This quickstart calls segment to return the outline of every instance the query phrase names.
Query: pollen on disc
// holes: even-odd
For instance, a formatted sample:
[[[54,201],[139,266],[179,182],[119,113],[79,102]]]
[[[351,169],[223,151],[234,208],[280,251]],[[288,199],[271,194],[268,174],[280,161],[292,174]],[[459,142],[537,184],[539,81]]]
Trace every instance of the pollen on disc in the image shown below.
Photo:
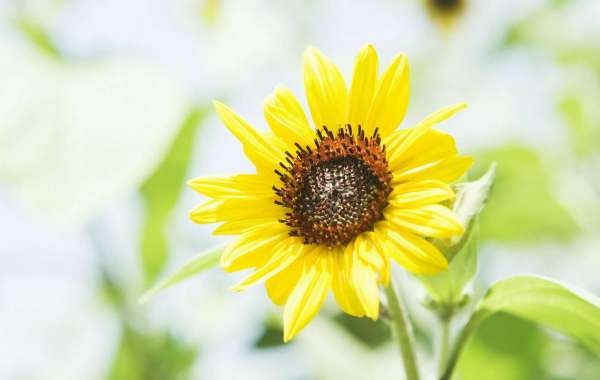
[[[306,244],[318,244],[333,246],[347,243],[360,233],[373,229],[374,224],[383,218],[383,211],[387,203],[387,198],[391,190],[391,174],[388,169],[385,154],[385,149],[376,131],[371,137],[365,136],[363,130],[359,127],[355,135],[349,125],[334,133],[325,127],[317,132],[318,138],[313,149],[298,145],[295,155],[287,152],[286,162],[281,164],[283,171],[277,170],[282,182],[282,187],[273,187],[280,199],[275,202],[290,209],[281,222],[291,227],[291,235],[301,237]]]

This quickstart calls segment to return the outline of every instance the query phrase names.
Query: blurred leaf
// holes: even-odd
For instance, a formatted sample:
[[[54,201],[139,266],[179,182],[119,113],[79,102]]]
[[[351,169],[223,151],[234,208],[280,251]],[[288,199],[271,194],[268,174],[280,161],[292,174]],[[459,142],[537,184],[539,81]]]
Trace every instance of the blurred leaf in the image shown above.
[[[548,338],[538,326],[533,323],[520,319],[504,313],[499,313],[485,321],[479,328],[466,348],[459,366],[458,371],[461,380],[503,380],[507,379],[516,380],[528,380],[533,379],[542,380],[543,357]]]
[[[600,146],[600,114],[598,111],[597,105],[600,100],[597,94],[584,93],[581,89],[577,92],[562,98],[559,104],[559,108],[569,128],[575,150],[577,154],[584,156],[591,154]]]
[[[492,162],[497,161],[498,165],[494,187],[494,196],[489,201],[480,217],[481,239],[505,243],[520,244],[531,244],[546,239],[569,241],[580,231],[573,219],[552,195],[551,182],[551,177],[547,169],[543,165],[536,152],[526,146],[515,144],[508,144],[477,154],[476,165],[472,173],[482,173]]]
[[[381,346],[390,340],[391,334],[389,326],[381,319],[375,321],[368,318],[357,318],[344,313],[339,313],[334,317],[334,321],[340,325],[355,338],[360,342],[372,349],[375,349]]]
[[[207,25],[214,25],[217,19],[222,6],[221,0],[204,0],[200,12],[200,17],[201,21]]]
[[[452,206],[453,212],[467,231],[471,229],[477,218],[483,209],[488,199],[495,177],[497,163],[493,162],[482,176],[478,180],[462,183],[456,185],[456,197]],[[450,247],[455,247],[456,253],[468,239],[468,234],[451,238],[449,244]],[[455,255],[450,255],[451,260]]]
[[[286,346],[295,342],[293,341],[285,344],[283,340],[283,328],[280,319],[279,319],[273,315],[269,315],[265,320],[262,327],[263,329],[261,334],[254,344],[254,347],[260,349],[265,349],[277,347],[282,346]]]
[[[168,380],[185,379],[196,359],[197,355],[196,349],[181,342],[169,333],[150,335],[141,334],[125,324],[123,328],[122,337],[111,368],[106,380]]]
[[[194,140],[199,127],[205,115],[205,109],[194,108],[188,115],[182,125],[169,150],[156,170],[142,185],[140,191],[145,207],[145,217],[141,237],[141,260],[145,276],[148,283],[153,282],[161,272],[167,260],[168,252],[166,233],[166,226],[170,216],[178,201],[182,190],[192,153]]]
[[[482,325],[484,321],[498,313],[505,313],[555,330],[578,341],[600,357],[600,299],[590,294],[585,294],[558,282],[537,276],[522,275],[499,281],[491,286],[458,336],[448,367],[441,379],[449,379],[463,350],[470,339]],[[510,329],[499,332],[506,334],[513,334]],[[511,363],[504,363],[503,368],[509,368]],[[526,340],[519,338],[522,344],[527,344]],[[502,378],[513,378],[514,374]],[[501,345],[498,349],[503,350]]]
[[[55,59],[59,59],[61,56],[60,52],[56,45],[47,32],[39,23],[28,17],[20,17],[16,19],[15,24],[20,31],[32,42],[35,47],[48,56]]]
[[[456,199],[453,204],[453,210],[455,214],[465,227],[466,233],[462,236],[452,239],[448,242],[444,241],[435,241],[436,245],[441,249],[450,261],[448,270],[435,275],[417,277],[428,291],[429,295],[434,302],[431,306],[443,314],[452,313],[452,308],[461,303],[464,297],[464,290],[475,276],[477,269],[478,239],[478,232],[475,226],[476,220],[486,203],[494,180],[496,165],[492,164],[484,175],[477,180],[457,185]]]
[[[207,250],[192,258],[174,273],[161,281],[143,294],[139,301],[140,304],[144,304],[157,294],[157,293],[193,276],[205,270],[212,268],[218,264],[223,251],[225,249],[225,245],[221,245]]]
[[[446,317],[453,314],[456,308],[465,303],[466,299],[465,291],[474,278],[477,271],[478,253],[478,235],[477,228],[471,229],[468,240],[461,250],[449,264],[448,270],[434,275],[427,276],[421,275],[417,277],[428,292],[428,296],[431,298],[430,302],[427,306],[435,310],[442,317]]]
[[[484,317],[497,312],[505,312],[557,330],[579,341],[600,355],[600,299],[590,295],[585,295],[553,280],[535,276],[528,276],[522,275],[499,281],[491,286],[478,308],[477,313],[482,313]]]

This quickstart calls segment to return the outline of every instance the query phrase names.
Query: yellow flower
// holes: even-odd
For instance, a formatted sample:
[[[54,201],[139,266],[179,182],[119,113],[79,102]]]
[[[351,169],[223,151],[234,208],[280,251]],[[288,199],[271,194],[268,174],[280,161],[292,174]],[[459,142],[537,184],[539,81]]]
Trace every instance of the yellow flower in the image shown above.
[[[447,258],[426,238],[445,238],[463,233],[463,227],[444,203],[453,198],[454,192],[448,184],[463,175],[473,162],[471,158],[458,155],[453,137],[432,128],[466,106],[461,104],[445,108],[430,115],[415,127],[396,131],[406,112],[409,95],[408,63],[404,54],[397,55],[382,75],[378,75],[378,58],[374,47],[367,45],[358,53],[349,91],[339,69],[315,48],[306,49],[303,65],[305,89],[315,129],[311,127],[299,102],[289,89],[281,85],[265,100],[264,113],[270,132],[259,132],[222,103],[213,102],[223,124],[240,140],[247,158],[256,166],[256,174],[240,174],[225,178],[199,178],[188,182],[193,189],[211,199],[192,210],[190,217],[196,223],[222,223],[213,233],[221,235],[240,235],[224,252],[220,263],[228,272],[254,268],[253,272],[233,288],[239,290],[264,281],[268,295],[275,304],[284,306],[284,341],[290,340],[315,316],[330,289],[340,307],[348,314],[376,319],[379,312],[378,285],[388,286],[390,276],[390,257],[412,273],[431,274],[447,269]]]

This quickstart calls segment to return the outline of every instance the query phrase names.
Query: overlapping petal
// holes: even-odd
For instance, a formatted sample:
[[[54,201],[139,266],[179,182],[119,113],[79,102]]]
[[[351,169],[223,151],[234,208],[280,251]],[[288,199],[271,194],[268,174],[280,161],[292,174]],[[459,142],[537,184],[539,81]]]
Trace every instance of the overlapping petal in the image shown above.
[[[403,54],[399,54],[393,60],[381,77],[378,82],[369,112],[368,118],[365,126],[368,132],[372,132],[375,128],[379,129],[381,136],[386,136],[395,130],[401,123],[405,115],[408,106],[410,87],[408,62],[406,58]]]
[[[385,221],[377,224],[375,230],[378,237],[375,243],[380,251],[388,254],[401,265],[411,272],[418,274],[434,274],[447,269],[448,264],[447,260],[441,252],[432,244],[410,232],[389,224]]]
[[[464,233],[464,228],[449,208],[438,204],[432,204],[414,208],[389,208],[385,213],[385,218],[392,224],[408,230],[412,232],[425,237],[446,238],[458,235]]]
[[[326,57],[316,49],[312,47],[306,50],[303,61],[304,81],[306,95],[315,127],[319,128],[326,126],[333,130],[343,126],[347,123],[346,117],[347,101],[347,88],[343,77],[338,68]]]
[[[395,186],[388,199],[390,204],[395,207],[406,208],[414,207],[446,201],[453,198],[455,194],[451,187],[445,182],[437,180],[421,180],[402,183]]]
[[[375,92],[377,82],[378,68],[378,57],[375,48],[371,45],[366,45],[359,53],[356,59],[354,72],[349,93],[347,121],[351,125],[356,127],[360,125],[364,128],[368,135],[371,135],[375,126],[371,125],[367,125],[367,120]]]
[[[247,219],[258,219],[267,217],[271,217],[276,220],[285,214],[285,209],[274,204],[273,198],[254,198],[250,199],[224,199],[226,200],[212,199],[207,201],[194,208],[190,213],[190,219],[195,222],[201,224],[205,224],[226,221],[237,221]]]
[[[278,85],[270,96],[265,100],[264,109],[265,118],[270,128],[276,136],[286,143],[288,149],[293,152],[295,149],[293,144],[298,143],[303,146],[312,145],[314,137],[314,132],[310,126],[301,105],[290,89],[282,85]]]
[[[220,102],[214,101],[214,107],[222,122],[228,129],[242,144],[245,153],[248,158],[256,167],[258,171],[270,174],[281,158],[279,151],[271,144],[257,131],[247,122],[228,107]]]
[[[214,199],[236,199],[259,198],[267,198],[272,197],[273,193],[272,186],[272,181],[265,177],[253,174],[241,174],[230,177],[204,177],[198,178],[188,181],[188,185],[194,190],[201,194]]]
[[[327,255],[315,255],[311,264],[307,258],[306,260],[302,275],[298,283],[287,299],[284,310],[284,341],[289,341],[316,316],[330,288],[332,279],[332,271],[331,262]]]

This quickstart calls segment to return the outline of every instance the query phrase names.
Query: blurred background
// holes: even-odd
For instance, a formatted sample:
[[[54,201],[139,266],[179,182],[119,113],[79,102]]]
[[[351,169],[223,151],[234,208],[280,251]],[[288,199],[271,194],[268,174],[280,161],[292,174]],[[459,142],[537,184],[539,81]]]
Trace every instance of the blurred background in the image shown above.
[[[137,305],[138,296],[149,286],[194,255],[222,241],[210,235],[211,226],[196,226],[186,218],[189,210],[203,199],[185,186],[185,180],[198,176],[252,171],[237,142],[216,119],[209,102],[213,97],[226,102],[259,128],[264,128],[262,101],[280,81],[302,95],[301,57],[304,49],[312,44],[334,59],[349,80],[356,52],[367,42],[377,46],[382,67],[398,52],[407,53],[411,66],[411,102],[405,125],[411,125],[440,107],[464,100],[471,107],[440,127],[455,134],[461,151],[477,157],[471,176],[477,177],[493,160],[499,163],[493,195],[481,219],[480,274],[473,290],[475,299],[490,282],[517,273],[545,274],[600,295],[600,2],[593,0],[465,0],[293,1],[243,0],[0,0],[0,379],[154,380],[171,379],[400,379],[402,365],[386,324],[342,315],[330,299],[316,320],[290,344],[281,345],[281,311],[269,302],[261,286],[236,295],[227,288],[244,274],[226,274],[217,268],[165,292],[146,305]],[[469,344],[458,370],[459,379],[600,379],[600,360],[580,345],[527,322],[501,314],[487,321]],[[424,295],[408,275],[398,271],[404,293],[413,307],[417,338],[424,354],[432,356],[433,321],[421,304]],[[425,374],[434,374],[434,360],[426,356]]]

